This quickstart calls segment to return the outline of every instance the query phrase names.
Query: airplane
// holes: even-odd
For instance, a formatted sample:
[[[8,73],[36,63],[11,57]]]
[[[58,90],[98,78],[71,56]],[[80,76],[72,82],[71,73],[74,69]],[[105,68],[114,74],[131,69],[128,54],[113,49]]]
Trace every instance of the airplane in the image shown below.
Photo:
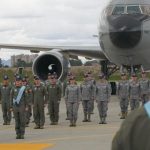
[[[100,59],[102,63],[102,70],[106,75],[108,72],[107,64],[108,66],[108,61],[113,63],[120,67],[123,72],[125,67],[132,72],[136,69],[146,70],[150,69],[150,57],[149,59],[150,53],[149,49],[150,47],[150,0],[111,0],[103,11],[100,17],[99,23],[99,27],[98,36],[100,47],[88,46],[40,46],[28,45],[6,44],[0,44],[0,48],[29,50],[34,53],[42,51],[46,51],[34,60],[32,69],[34,74],[38,76],[42,80],[47,80],[47,76],[49,72],[56,72],[60,80],[62,80],[67,76],[69,62],[68,59],[73,57],[74,58],[78,56],[83,56],[89,58],[93,58]]]

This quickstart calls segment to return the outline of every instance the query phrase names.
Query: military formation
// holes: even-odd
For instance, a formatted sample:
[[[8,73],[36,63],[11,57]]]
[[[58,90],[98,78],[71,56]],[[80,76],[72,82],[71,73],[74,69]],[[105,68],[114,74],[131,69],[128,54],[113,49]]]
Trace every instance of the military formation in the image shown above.
[[[66,107],[66,120],[70,121],[69,127],[74,127],[77,125],[78,111],[80,103],[82,104],[83,110],[84,115],[83,122],[91,122],[91,117],[93,113],[94,107],[94,103],[96,102],[99,115],[100,124],[107,124],[106,118],[107,118],[108,105],[109,101],[110,103],[112,90],[111,85],[105,78],[104,74],[99,74],[97,82],[92,76],[91,71],[87,71],[89,72],[84,73],[84,81],[79,85],[77,83],[75,75],[73,73],[69,72],[66,79],[63,84],[58,80],[56,72],[48,74],[48,79],[45,83],[41,82],[38,76],[34,76],[34,80],[32,84],[31,84],[27,75],[23,76],[15,75],[15,79],[13,83],[10,84],[8,75],[4,75],[2,83],[0,87],[0,95],[4,122],[3,125],[10,125],[13,114],[15,121],[16,139],[24,139],[25,128],[28,127],[31,120],[31,116],[33,116],[34,121],[35,125],[34,129],[44,129],[45,119],[45,109],[48,109],[48,113],[50,121],[50,125],[58,125],[59,119],[59,107],[63,96],[65,101]],[[130,80],[127,79],[127,75],[125,73],[121,74],[121,81],[118,82],[117,87],[117,94],[119,98],[120,102],[121,115],[120,119],[125,119],[127,116],[129,103],[132,111],[133,110],[139,107],[141,101],[143,106],[149,99],[150,80],[147,77],[145,72],[142,72],[142,76],[140,80],[138,80],[137,75],[133,74]]]

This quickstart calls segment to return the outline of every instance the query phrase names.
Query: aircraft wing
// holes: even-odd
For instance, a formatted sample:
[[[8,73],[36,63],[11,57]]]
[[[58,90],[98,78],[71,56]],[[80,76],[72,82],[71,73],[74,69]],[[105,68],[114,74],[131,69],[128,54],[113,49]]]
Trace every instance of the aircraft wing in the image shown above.
[[[103,52],[101,50],[99,46],[45,46],[31,45],[27,45],[11,44],[0,44],[0,48],[7,49],[12,49],[25,50],[29,50],[31,52],[35,53],[39,53],[41,51],[45,52],[48,51],[55,51],[71,56],[81,56],[89,58],[106,59],[107,59]]]

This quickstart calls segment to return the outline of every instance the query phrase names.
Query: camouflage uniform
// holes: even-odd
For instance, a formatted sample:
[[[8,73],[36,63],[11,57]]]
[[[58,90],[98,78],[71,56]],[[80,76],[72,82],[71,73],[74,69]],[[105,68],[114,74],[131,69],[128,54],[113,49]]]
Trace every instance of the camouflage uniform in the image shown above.
[[[128,80],[123,80],[119,82],[117,88],[117,93],[120,100],[120,106],[122,114],[121,118],[119,119],[125,119],[126,115],[127,116],[129,101],[129,89],[130,85]]]
[[[81,88],[81,97],[83,108],[84,114],[84,118],[83,122],[85,122],[89,121],[90,123],[91,119],[90,121],[91,110],[92,108],[91,101],[94,101],[94,98],[93,93],[94,95],[93,91],[93,87],[92,84],[87,81],[84,81],[80,88]],[[88,114],[88,119],[87,117]]]
[[[69,80],[65,80],[63,84],[63,96],[65,96],[65,91],[67,87],[69,84]],[[66,120],[69,120],[68,113],[67,105],[65,101],[66,107],[66,116],[67,116]]]
[[[43,84],[39,84],[41,85],[39,86],[34,85],[32,88],[33,98],[33,104],[34,120],[36,125],[35,129],[43,128],[45,121],[44,106],[46,103],[45,97],[46,95],[46,89],[44,85]]]
[[[150,81],[147,79],[142,79],[138,82],[140,83],[141,94],[141,98],[143,105],[147,102],[149,101],[149,94],[150,90],[149,92],[150,88]]]
[[[10,105],[11,107],[10,98],[10,94],[12,86],[8,85],[7,86],[1,85],[0,87],[0,91],[1,103],[3,115],[3,119],[4,121],[3,125],[9,125],[11,120],[11,116]]]
[[[79,103],[81,99],[80,95],[81,97],[80,87],[76,85],[68,85],[65,91],[65,98],[67,105],[68,113],[70,122],[70,126],[75,126],[76,124],[78,111],[79,105]]]
[[[48,96],[47,98],[48,102],[48,105],[50,117],[51,123],[53,125],[57,124],[59,119],[59,105],[61,98],[61,87],[57,84],[54,85],[50,84],[48,85],[47,86],[47,90],[48,94],[47,92]]]
[[[16,138],[24,138],[25,131],[25,127],[26,121],[25,115],[27,104],[26,89],[24,92],[22,96],[19,104],[17,104],[13,103],[13,100],[16,99],[21,88],[22,87],[18,87],[14,86],[11,91],[11,106],[13,109],[15,120],[15,128],[17,136]]]
[[[94,92],[96,81],[92,79],[88,81],[89,83],[89,85],[90,83],[93,88],[93,95],[94,93]],[[91,114],[94,114],[94,99],[92,97],[91,102]]]
[[[100,120],[100,124],[106,124],[106,120],[108,107],[108,103],[111,95],[111,85],[106,81],[104,82],[100,82],[96,83],[95,94],[95,98],[97,103],[97,107],[99,112],[99,116],[101,121]]]
[[[140,92],[140,85],[138,81],[137,82],[133,81],[130,82],[129,94],[130,100],[130,104],[131,110],[133,110],[139,107],[139,102],[141,90]]]

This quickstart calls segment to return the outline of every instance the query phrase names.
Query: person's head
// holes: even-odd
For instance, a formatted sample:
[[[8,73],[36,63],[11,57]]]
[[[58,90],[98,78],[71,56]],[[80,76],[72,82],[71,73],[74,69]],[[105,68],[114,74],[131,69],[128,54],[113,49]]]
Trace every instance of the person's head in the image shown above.
[[[136,74],[132,74],[132,79],[133,81],[137,81],[137,75]]]
[[[146,76],[146,72],[142,72],[141,74],[142,78],[146,78],[147,74]]]
[[[52,75],[51,73],[48,73],[48,80],[50,80]]]
[[[22,85],[26,86],[27,85],[27,81],[25,77],[22,79]]]
[[[15,84],[17,88],[18,87],[22,86],[22,80],[21,76],[17,75],[15,80]]]
[[[124,80],[128,79],[127,78],[127,75],[124,73],[121,74],[121,79]]]
[[[68,72],[67,77],[68,82],[69,81],[73,74],[70,72]]]
[[[3,84],[4,86],[8,85],[9,81],[8,82],[9,79],[7,75],[4,75],[3,80]]]
[[[56,77],[53,75],[52,74],[50,81],[52,85],[55,85],[57,81]]]
[[[73,75],[70,79],[70,84],[72,85],[76,84],[76,81],[74,76]]]
[[[87,72],[88,78],[88,80],[91,80],[92,78],[92,72],[90,71]]]
[[[41,82],[40,81],[39,77],[36,76],[34,79],[34,82],[36,86],[39,86]]]
[[[105,76],[103,73],[101,74],[98,75],[99,80],[105,80]]]
[[[89,74],[84,74],[84,80],[87,81],[88,81],[89,76],[87,75]]]
[[[56,72],[53,72],[53,75],[57,80],[58,76]]]

